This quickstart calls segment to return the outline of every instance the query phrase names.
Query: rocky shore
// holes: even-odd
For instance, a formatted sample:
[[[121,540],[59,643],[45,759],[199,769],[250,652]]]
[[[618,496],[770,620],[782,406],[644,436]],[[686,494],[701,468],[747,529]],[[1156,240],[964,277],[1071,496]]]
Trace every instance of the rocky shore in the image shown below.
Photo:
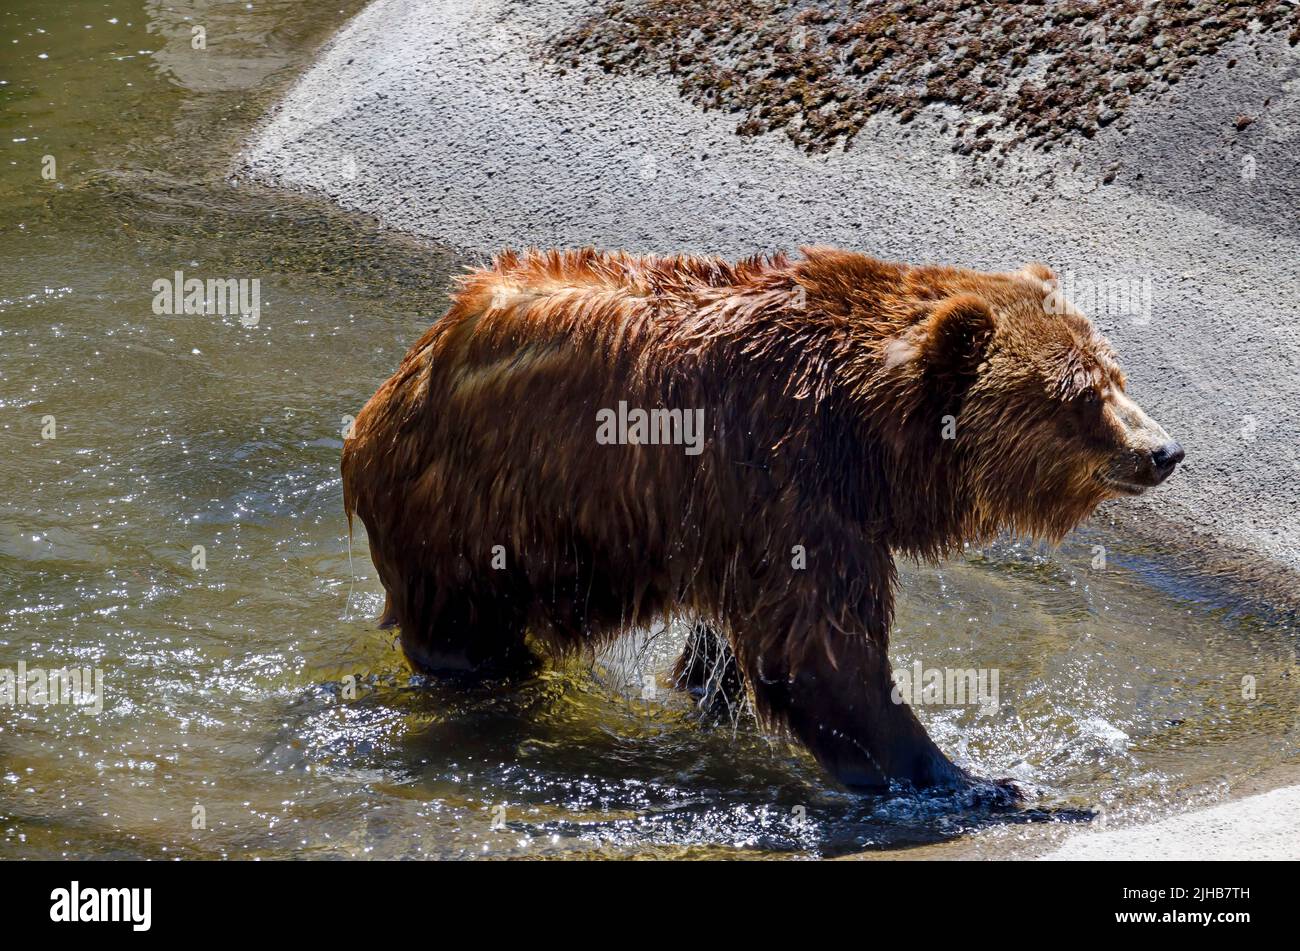
[[[607,73],[664,77],[698,106],[738,116],[736,131],[745,136],[781,131],[800,147],[820,151],[848,146],[872,116],[886,112],[905,125],[927,108],[946,118],[941,131],[955,152],[1010,154],[1018,145],[1049,151],[1057,144],[1091,138],[1111,124],[1126,134],[1133,128],[1130,105],[1159,99],[1234,40],[1284,34],[1292,47],[1300,42],[1300,7],[1286,4],[1103,0],[1099,2],[966,2],[962,0],[853,0],[806,4],[759,0],[618,2],[608,2],[557,37],[549,47],[559,63],[577,70],[594,64]],[[1243,129],[1258,117],[1247,111],[1232,120]]]

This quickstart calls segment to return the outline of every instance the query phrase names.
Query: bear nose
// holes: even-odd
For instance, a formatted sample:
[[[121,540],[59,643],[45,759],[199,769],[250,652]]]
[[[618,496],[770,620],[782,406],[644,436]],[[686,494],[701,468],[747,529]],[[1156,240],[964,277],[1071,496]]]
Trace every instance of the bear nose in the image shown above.
[[[1152,452],[1152,462],[1156,469],[1162,472],[1171,470],[1186,457],[1184,451],[1180,444],[1175,441],[1169,441]]]

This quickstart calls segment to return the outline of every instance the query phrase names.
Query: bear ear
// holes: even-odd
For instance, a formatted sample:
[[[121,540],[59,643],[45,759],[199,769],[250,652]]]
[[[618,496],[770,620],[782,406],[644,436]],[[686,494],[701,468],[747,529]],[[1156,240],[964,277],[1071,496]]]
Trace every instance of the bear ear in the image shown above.
[[[1020,273],[1023,275],[1048,283],[1052,283],[1058,281],[1055,273],[1044,264],[1036,262],[1030,262],[1023,266]]]
[[[954,382],[971,375],[983,357],[995,329],[995,317],[987,303],[980,297],[971,293],[964,293],[941,300],[919,326],[923,336],[918,348],[925,372]]]

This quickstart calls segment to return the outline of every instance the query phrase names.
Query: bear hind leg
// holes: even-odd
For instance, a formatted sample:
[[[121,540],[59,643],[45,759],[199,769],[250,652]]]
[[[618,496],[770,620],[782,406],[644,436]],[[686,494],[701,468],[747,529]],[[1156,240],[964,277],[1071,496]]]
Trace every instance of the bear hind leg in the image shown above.
[[[697,621],[692,625],[681,654],[675,664],[671,677],[674,688],[688,692],[707,713],[714,716],[728,715],[734,717],[743,705],[746,694],[745,680],[731,647],[724,635],[706,621]]]

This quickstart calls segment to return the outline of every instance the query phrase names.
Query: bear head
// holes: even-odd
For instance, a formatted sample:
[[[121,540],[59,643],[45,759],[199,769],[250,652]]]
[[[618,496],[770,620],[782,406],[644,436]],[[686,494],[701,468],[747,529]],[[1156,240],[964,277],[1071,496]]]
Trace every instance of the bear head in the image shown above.
[[[940,527],[938,545],[988,538],[1004,530],[1057,542],[1107,498],[1138,495],[1166,480],[1183,457],[1183,449],[1130,398],[1116,352],[1090,321],[1061,295],[1055,276],[1043,265],[1032,264],[1010,275],[947,270],[925,285],[919,312],[907,330],[887,342],[882,355],[886,373],[910,395],[907,426],[895,431],[893,443],[904,491],[922,487],[945,499],[950,524]]]

